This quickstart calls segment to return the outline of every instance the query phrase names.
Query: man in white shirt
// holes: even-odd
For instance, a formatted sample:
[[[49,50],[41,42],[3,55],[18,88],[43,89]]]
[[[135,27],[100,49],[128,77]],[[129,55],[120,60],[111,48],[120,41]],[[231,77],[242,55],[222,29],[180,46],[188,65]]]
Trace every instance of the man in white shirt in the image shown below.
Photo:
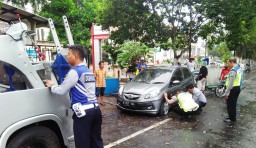
[[[190,84],[186,87],[188,92],[191,93],[194,100],[199,106],[198,113],[201,113],[202,111],[202,107],[205,107],[207,103],[207,100],[205,96],[202,92],[203,91],[201,91],[197,88],[192,85],[194,84]]]
[[[194,58],[189,58],[189,63],[188,61],[187,66],[190,70],[192,73],[195,69],[195,63],[193,62],[194,60]]]

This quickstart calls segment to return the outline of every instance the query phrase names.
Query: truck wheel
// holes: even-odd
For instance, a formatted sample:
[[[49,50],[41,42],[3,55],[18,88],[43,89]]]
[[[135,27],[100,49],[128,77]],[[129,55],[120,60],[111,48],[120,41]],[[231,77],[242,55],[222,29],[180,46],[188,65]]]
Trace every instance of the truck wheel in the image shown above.
[[[39,126],[35,126],[37,127],[32,127],[25,130],[19,133],[11,139],[7,146],[7,148],[60,148],[60,144],[58,138],[54,132],[48,128]]]
[[[169,106],[167,102],[166,101],[162,101],[159,112],[159,115],[162,116],[167,115],[169,111]]]

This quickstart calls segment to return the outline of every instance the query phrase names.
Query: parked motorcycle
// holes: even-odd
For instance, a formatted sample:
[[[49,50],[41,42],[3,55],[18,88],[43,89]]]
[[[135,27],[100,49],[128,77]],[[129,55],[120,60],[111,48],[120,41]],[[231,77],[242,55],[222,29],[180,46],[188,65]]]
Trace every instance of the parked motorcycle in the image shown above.
[[[246,65],[244,73],[245,72],[246,73],[250,73],[251,70],[249,65]]]
[[[215,95],[218,97],[224,97],[224,96],[226,89],[225,84],[225,80],[224,80],[220,81],[220,82],[216,88],[215,91]]]

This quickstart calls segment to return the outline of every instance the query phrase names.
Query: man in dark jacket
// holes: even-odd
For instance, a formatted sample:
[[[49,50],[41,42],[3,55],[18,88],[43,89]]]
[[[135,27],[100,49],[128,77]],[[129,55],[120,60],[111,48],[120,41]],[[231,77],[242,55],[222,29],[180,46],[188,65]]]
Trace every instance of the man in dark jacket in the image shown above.
[[[136,75],[136,71],[138,68],[138,61],[136,58],[133,63],[133,64],[128,67],[127,73],[129,76],[129,80],[131,81]]]
[[[203,92],[204,94],[205,90],[206,83],[208,72],[208,70],[206,66],[206,62],[203,61],[202,65],[199,72],[197,80],[198,80],[197,84],[197,88]]]

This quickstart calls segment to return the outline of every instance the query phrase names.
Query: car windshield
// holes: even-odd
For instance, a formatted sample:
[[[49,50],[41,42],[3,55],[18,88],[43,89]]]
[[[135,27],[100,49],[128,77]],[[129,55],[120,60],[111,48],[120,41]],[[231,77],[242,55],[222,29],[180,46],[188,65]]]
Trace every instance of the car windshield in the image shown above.
[[[134,82],[140,82],[152,84],[157,84],[168,83],[170,80],[172,70],[164,69],[147,69],[142,71],[131,81]]]

